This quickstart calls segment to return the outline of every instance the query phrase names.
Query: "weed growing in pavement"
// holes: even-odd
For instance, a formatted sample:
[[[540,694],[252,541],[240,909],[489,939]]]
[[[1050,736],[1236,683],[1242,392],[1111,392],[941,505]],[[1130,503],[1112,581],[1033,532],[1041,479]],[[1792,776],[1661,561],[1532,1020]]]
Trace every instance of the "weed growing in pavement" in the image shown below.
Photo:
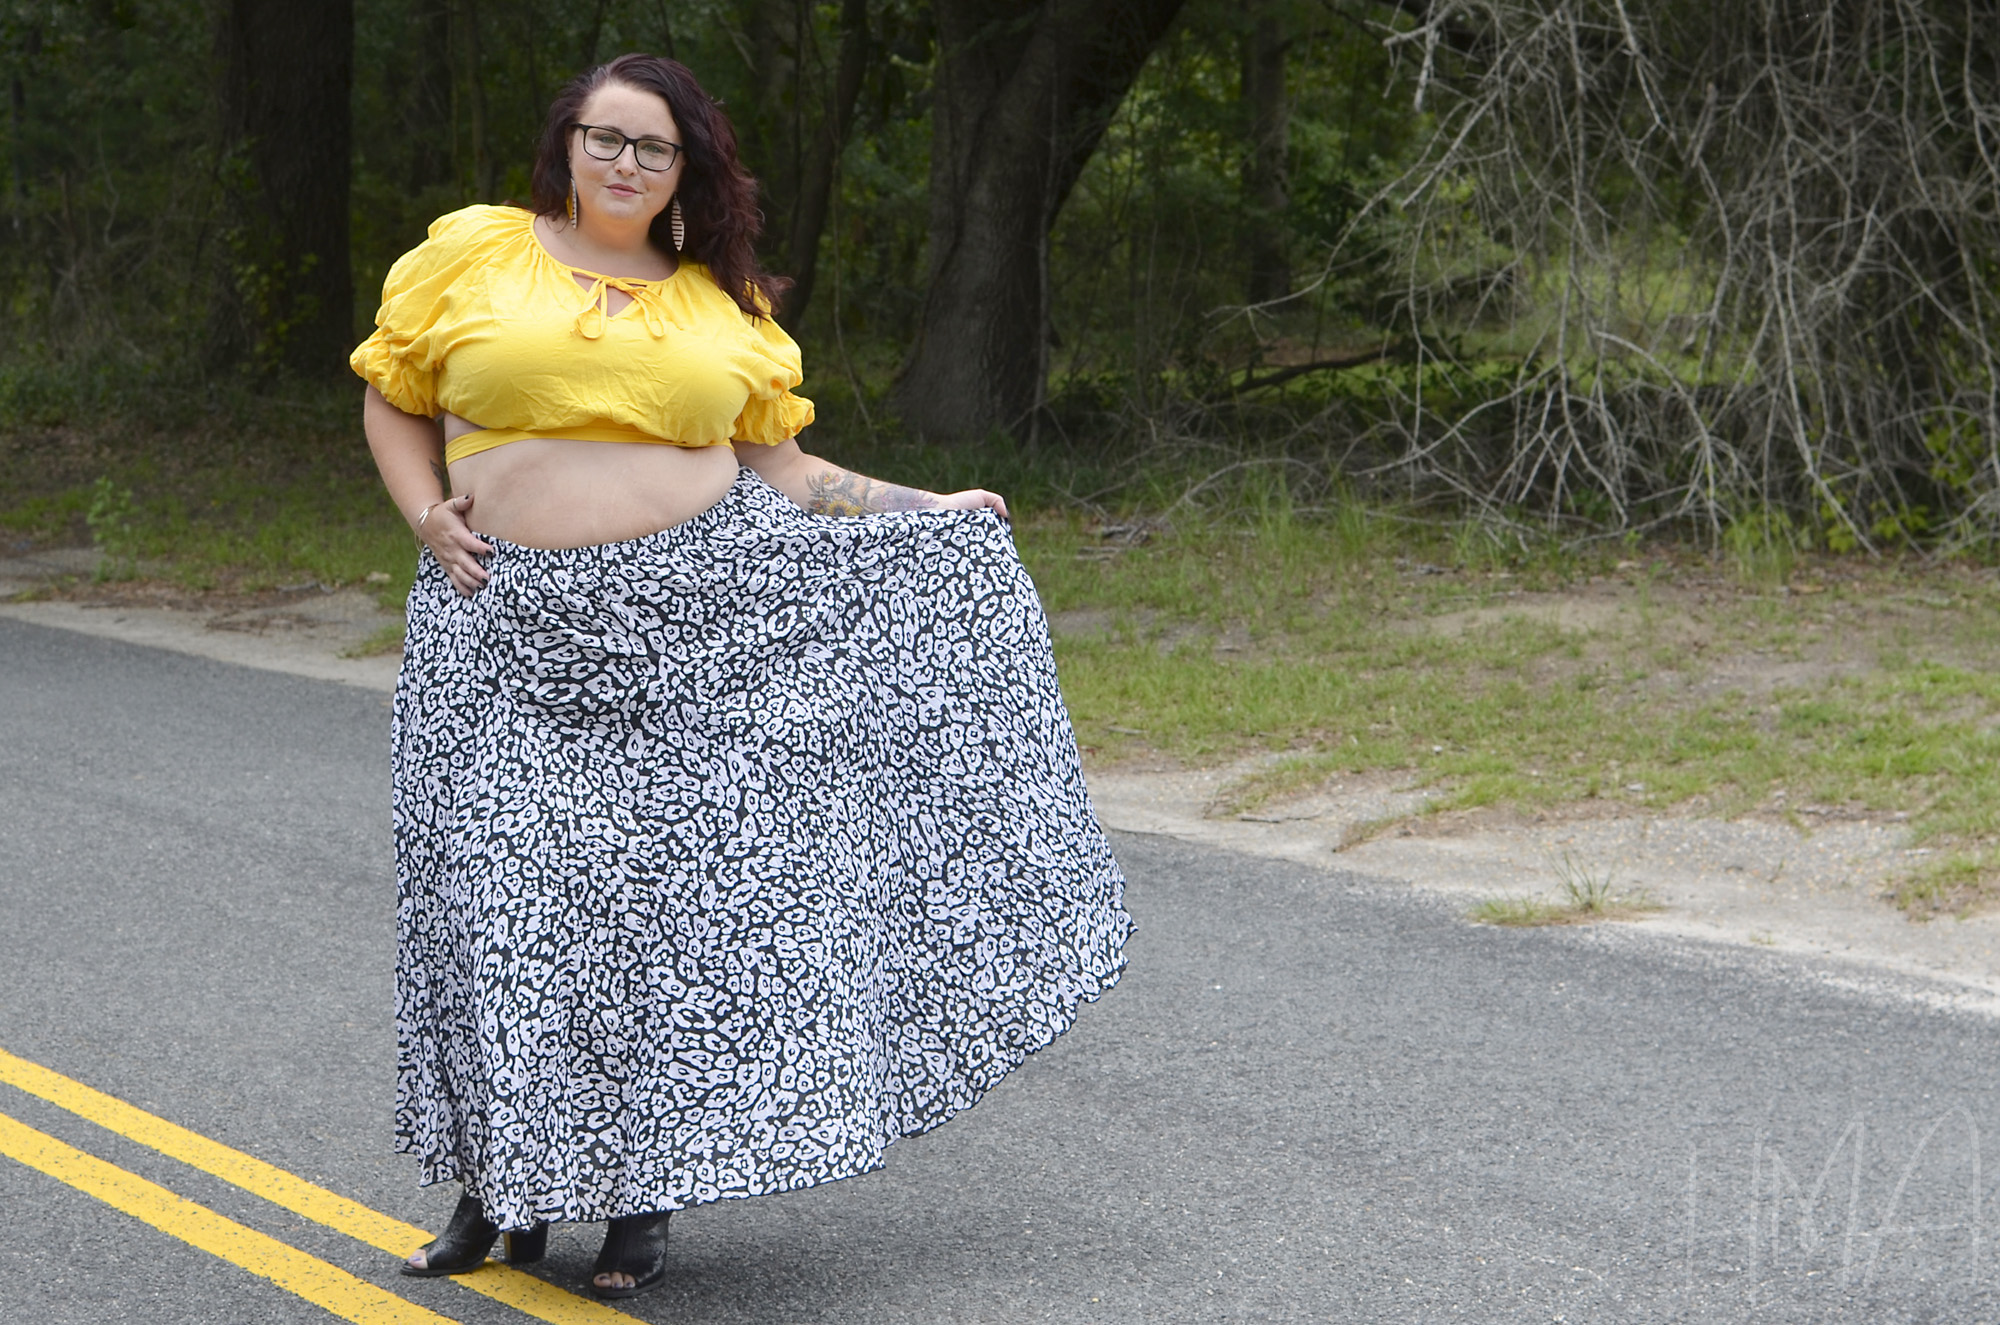
[[[1567,849],[1550,863],[1567,896],[1570,907],[1583,914],[1600,914],[1616,903],[1609,869],[1597,874]]]
[[[1515,927],[1630,919],[1662,908],[1643,891],[1621,894],[1614,889],[1610,870],[1594,871],[1567,849],[1549,863],[1562,888],[1564,897],[1551,901],[1531,897],[1490,899],[1479,903],[1468,912],[1468,917],[1480,923]]]
[[[1950,916],[1962,919],[1994,905],[1995,879],[2000,877],[2000,848],[1987,845],[1948,852],[1939,859],[1920,868],[1892,889],[1890,899],[1914,920],[1925,921]]]
[[[1558,917],[1559,908],[1546,900],[1532,897],[1486,899],[1468,910],[1467,917],[1475,922],[1504,927],[1530,927],[1566,922]]]
[[[1551,864],[1566,894],[1567,906],[1581,918],[1619,918],[1662,909],[1644,890],[1620,893],[1614,889],[1609,868],[1597,873],[1570,851],[1565,850]]]

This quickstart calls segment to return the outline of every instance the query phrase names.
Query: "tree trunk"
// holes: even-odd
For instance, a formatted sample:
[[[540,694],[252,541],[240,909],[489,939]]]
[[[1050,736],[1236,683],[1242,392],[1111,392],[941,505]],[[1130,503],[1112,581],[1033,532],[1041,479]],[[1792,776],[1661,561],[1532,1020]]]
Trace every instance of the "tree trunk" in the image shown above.
[[[1177,0],[936,0],[939,38],[930,189],[929,282],[915,346],[896,387],[897,404],[907,424],[934,439],[971,439],[998,430],[1026,432],[1042,400],[1048,335],[1047,241],[1055,219],[1118,105],[1184,2]]]
[[[219,101],[232,227],[229,278],[224,285],[210,350],[228,362],[248,357],[260,370],[286,370],[318,375],[340,372],[353,341],[349,230],[353,0],[224,0],[218,11]]]
[[[10,172],[11,187],[10,210],[13,228],[18,234],[22,227],[26,209],[26,182],[28,167],[26,152],[27,118],[27,103],[25,83],[20,72],[22,65],[38,60],[42,49],[40,25],[31,24],[26,27],[22,40],[22,60],[15,65],[10,84],[11,151]]]
[[[604,0],[595,0],[591,19],[587,27],[580,49],[580,69],[589,69],[598,64],[598,48],[602,33],[606,5]]]
[[[1288,200],[1287,150],[1288,118],[1285,71],[1286,43],[1272,0],[1262,0],[1244,47],[1242,90],[1248,141],[1243,170],[1244,193],[1252,212],[1244,240],[1248,269],[1246,300],[1254,304],[1282,299],[1290,293],[1290,266],[1284,238],[1284,214]]]
[[[497,201],[497,163],[491,147],[486,80],[483,65],[483,31],[482,16],[478,0],[462,0],[462,24],[466,45],[467,85],[470,101],[474,196],[481,202],[492,203]]]
[[[414,73],[407,91],[404,129],[410,152],[407,189],[415,195],[435,185],[453,183],[453,74],[451,56],[451,0],[420,0],[413,17],[416,30]]]
[[[842,0],[841,41],[837,73],[823,112],[818,146],[806,159],[787,244],[787,269],[796,282],[785,301],[784,316],[787,324],[796,327],[811,299],[815,282],[819,244],[826,222],[837,163],[849,134],[870,54],[867,0]]]
[[[804,55],[796,37],[811,0],[749,0],[742,9],[743,39],[737,44],[747,72],[748,101],[732,107],[732,123],[738,135],[744,161],[754,162],[770,232],[766,242],[788,232],[797,197],[797,183],[801,152],[795,103],[799,94]]]

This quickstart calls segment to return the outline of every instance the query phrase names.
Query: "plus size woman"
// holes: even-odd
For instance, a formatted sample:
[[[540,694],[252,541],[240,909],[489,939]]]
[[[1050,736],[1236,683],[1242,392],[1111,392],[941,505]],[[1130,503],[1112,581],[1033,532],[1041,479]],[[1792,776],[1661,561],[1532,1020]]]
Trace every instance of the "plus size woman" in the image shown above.
[[[473,207],[442,217],[388,275],[376,331],[352,356],[368,385],[363,424],[387,488],[423,543],[393,724],[393,804],[399,896],[397,1137],[427,1181],[463,1184],[453,1221],[405,1270],[443,1275],[476,1268],[503,1231],[514,1261],[535,1259],[549,1221],[609,1221],[592,1291],[625,1298],[664,1282],[667,1215],[699,1204],[800,1188],[877,1168],[887,1145],[964,1110],[1117,979],[1129,926],[1120,874],[1088,802],[1041,612],[993,493],[935,494],[879,482],[805,453],[795,437],[811,420],[796,347],[770,317],[782,284],[755,266],[756,194],[718,107],[676,62],[628,55],[580,76],[557,97],[537,148],[532,209]]]

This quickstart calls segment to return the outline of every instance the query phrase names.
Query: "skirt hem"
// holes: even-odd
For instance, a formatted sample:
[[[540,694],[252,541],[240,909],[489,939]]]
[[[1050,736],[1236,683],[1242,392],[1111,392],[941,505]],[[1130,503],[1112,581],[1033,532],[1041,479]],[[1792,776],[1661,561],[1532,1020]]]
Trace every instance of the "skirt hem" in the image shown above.
[[[664,1211],[679,1212],[728,1201],[784,1194],[832,1184],[879,1171],[886,1166],[888,1150],[899,1140],[924,1135],[945,1125],[979,1104],[1032,1056],[1045,1050],[1074,1030],[1084,1005],[1095,1003],[1117,984],[1127,965],[1122,961],[1105,978],[1096,992],[1080,997],[1075,1016],[1041,1042],[1024,1050],[989,1080],[971,1090],[969,1097],[947,1110],[884,1139],[873,1155],[859,1165],[843,1170],[811,1174],[806,1181],[731,1189],[701,1200],[636,1204],[629,1208],[609,1206],[600,1211],[563,1212],[532,1202],[530,1216],[519,1218],[514,1226],[524,1228],[542,1222],[588,1223]],[[398,1129],[394,1153],[416,1157],[421,1167],[419,1187],[466,1182],[456,1161],[426,1161],[412,1134]]]

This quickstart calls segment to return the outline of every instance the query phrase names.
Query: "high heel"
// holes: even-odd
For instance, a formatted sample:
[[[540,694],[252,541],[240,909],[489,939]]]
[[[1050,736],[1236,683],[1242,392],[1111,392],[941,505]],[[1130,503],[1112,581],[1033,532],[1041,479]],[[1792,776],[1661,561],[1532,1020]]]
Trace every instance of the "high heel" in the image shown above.
[[[468,1194],[462,1196],[445,1229],[423,1249],[425,1264],[420,1267],[406,1261],[400,1271],[414,1277],[439,1277],[469,1272],[482,1266],[501,1232],[495,1224],[485,1218],[479,1200]],[[506,1233],[506,1258],[509,1264],[526,1264],[542,1259],[546,1252],[547,1226],[545,1222],[527,1230]]]
[[[608,1222],[605,1241],[593,1265],[591,1291],[598,1299],[621,1299],[634,1297],[658,1287],[665,1281],[668,1222],[671,1211],[613,1219]],[[597,1284],[597,1277],[609,1274],[624,1274],[635,1280],[630,1286],[608,1286]]]
[[[549,1225],[544,1222],[522,1231],[508,1232],[503,1235],[506,1262],[510,1265],[522,1265],[540,1261],[545,1257]]]

